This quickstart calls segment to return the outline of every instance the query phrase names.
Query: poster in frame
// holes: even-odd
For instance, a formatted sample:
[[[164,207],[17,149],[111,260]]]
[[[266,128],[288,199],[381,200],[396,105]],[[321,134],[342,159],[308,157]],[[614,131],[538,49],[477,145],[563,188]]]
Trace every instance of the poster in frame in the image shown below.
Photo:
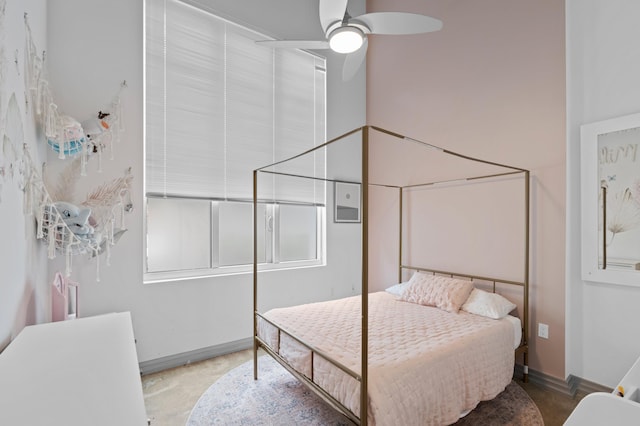
[[[335,182],[334,189],[334,222],[357,223],[361,222],[361,197],[360,184],[356,183],[339,182]]]
[[[582,279],[586,281],[635,286],[640,286],[640,113],[582,125],[581,130],[581,202],[582,224],[581,232],[582,240]]]

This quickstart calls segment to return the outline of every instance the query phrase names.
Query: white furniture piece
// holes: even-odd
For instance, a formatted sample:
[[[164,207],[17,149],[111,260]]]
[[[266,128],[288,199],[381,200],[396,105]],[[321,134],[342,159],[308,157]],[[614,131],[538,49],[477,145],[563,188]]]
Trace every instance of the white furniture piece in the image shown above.
[[[580,426],[621,425],[626,425],[639,424],[640,420],[640,395],[638,388],[640,385],[640,357],[623,378],[616,388],[613,393],[599,392],[592,393],[584,397],[576,407],[564,424],[566,426]],[[618,386],[624,390],[624,395],[620,397],[617,393]]]
[[[40,425],[145,426],[147,422],[130,313],[124,312],[25,327],[9,346],[0,355],[0,425]]]

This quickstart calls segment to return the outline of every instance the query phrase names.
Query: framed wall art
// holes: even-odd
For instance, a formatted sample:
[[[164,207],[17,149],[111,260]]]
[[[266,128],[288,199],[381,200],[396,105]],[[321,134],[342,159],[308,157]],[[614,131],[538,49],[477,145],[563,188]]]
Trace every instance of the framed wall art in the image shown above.
[[[360,184],[355,183],[335,182],[334,191],[334,222],[349,222],[356,223],[361,221],[360,215],[361,201],[361,197]]]
[[[583,125],[581,131],[582,267],[582,280],[615,284],[640,286],[640,113]]]

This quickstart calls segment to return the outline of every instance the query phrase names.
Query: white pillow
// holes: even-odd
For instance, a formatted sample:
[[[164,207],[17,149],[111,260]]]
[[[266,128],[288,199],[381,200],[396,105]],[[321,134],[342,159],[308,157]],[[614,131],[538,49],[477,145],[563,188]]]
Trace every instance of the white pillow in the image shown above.
[[[385,289],[385,291],[395,296],[399,297],[402,293],[408,284],[408,282],[403,282],[394,285]]]
[[[461,310],[471,313],[495,319],[501,319],[507,315],[516,308],[516,305],[499,294],[487,292],[480,289],[474,288],[465,303],[462,305]]]

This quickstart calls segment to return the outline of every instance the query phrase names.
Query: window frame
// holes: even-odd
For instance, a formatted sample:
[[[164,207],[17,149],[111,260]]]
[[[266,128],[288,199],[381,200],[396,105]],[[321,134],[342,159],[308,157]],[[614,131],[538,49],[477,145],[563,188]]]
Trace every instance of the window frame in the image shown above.
[[[238,265],[219,265],[219,248],[220,244],[218,231],[220,226],[219,203],[223,202],[244,203],[251,204],[250,202],[235,200],[223,200],[201,199],[201,201],[209,203],[210,219],[210,263],[208,268],[159,271],[148,271],[148,242],[146,237],[143,279],[144,283],[152,283],[244,274],[249,274],[253,272],[253,263]],[[279,204],[267,201],[257,203],[265,206],[265,217],[268,221],[270,215],[273,220],[273,229],[269,231],[265,222],[265,244],[267,248],[265,255],[265,262],[258,263],[258,270],[263,271],[272,271],[324,266],[326,265],[326,206],[316,205],[316,230],[315,234],[316,244],[316,259],[284,261],[280,260],[279,222]],[[147,223],[146,216],[147,204],[145,203],[145,236],[149,236],[146,231]],[[145,201],[149,198],[163,198],[145,196]],[[188,197],[174,197],[183,199]]]

